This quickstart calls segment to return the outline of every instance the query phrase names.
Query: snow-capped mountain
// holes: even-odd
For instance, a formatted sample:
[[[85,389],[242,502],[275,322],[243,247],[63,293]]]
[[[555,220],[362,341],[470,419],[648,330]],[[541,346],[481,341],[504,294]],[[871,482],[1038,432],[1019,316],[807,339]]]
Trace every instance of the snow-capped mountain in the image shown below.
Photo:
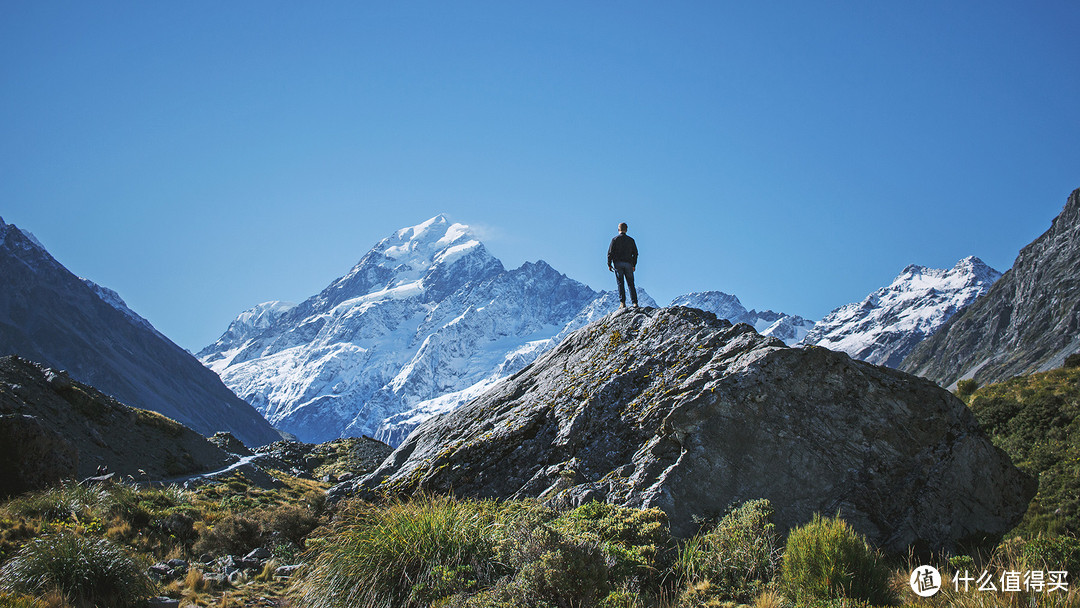
[[[845,352],[854,358],[876,364],[896,367],[917,344],[932,334],[954,314],[988,291],[1002,275],[976,257],[963,258],[951,269],[933,269],[915,265],[908,266],[889,285],[869,294],[862,302],[846,304],[834,310],[819,322],[802,341],[800,345],[815,345]]]
[[[189,353],[172,342],[155,329],[151,323],[130,309],[116,292],[74,275],[52,256],[32,234],[0,220],[0,273],[4,289],[0,289],[0,355],[14,354],[53,368],[66,370],[75,380],[91,385],[130,406],[156,411],[176,420],[207,436],[218,431],[229,431],[249,445],[256,446],[281,439],[279,434],[248,404],[241,400]]]
[[[370,435],[395,443],[424,418],[457,406],[530,363],[566,332],[616,308],[617,302],[608,292],[596,292],[539,261],[507,271],[466,225],[455,223],[440,215],[414,227],[402,228],[377,244],[344,276],[298,306],[270,301],[241,314],[218,340],[197,355],[239,395],[249,401],[275,425],[305,441],[323,441],[346,435]],[[644,292],[639,298],[644,305],[656,305]]]
[[[776,337],[780,339],[790,346],[802,340],[815,323],[799,316],[775,312],[771,310],[759,311],[746,309],[736,296],[717,291],[687,293],[677,297],[671,302],[670,306],[684,306],[702,309],[716,314],[718,318],[725,319],[733,323],[746,323],[754,327],[759,334]]]

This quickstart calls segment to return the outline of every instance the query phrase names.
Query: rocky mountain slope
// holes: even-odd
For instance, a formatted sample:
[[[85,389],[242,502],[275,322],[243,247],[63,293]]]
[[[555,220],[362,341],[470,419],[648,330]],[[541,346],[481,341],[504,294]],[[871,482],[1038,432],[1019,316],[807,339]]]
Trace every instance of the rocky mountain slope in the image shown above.
[[[5,287],[0,292],[0,355],[15,354],[70,373],[73,378],[92,385],[131,406],[156,411],[207,435],[225,429],[250,445],[260,445],[280,439],[280,435],[254,409],[231,392],[216,375],[205,368],[193,356],[160,334],[144,319],[129,309],[116,293],[74,276],[48,253],[30,234],[0,220],[0,271]]]
[[[951,386],[961,379],[972,378],[981,384],[1003,380],[1013,376],[1060,367],[1067,356],[1080,351],[1080,209],[1080,189],[1071,193],[1062,212],[1054,219],[1049,230],[1021,250],[1013,265],[984,296],[947,322],[935,335],[919,344],[900,365],[901,369],[929,378],[944,386]]]
[[[1001,274],[974,256],[959,261],[952,269],[933,269],[915,265],[908,266],[887,286],[876,290],[860,302],[847,304],[836,309],[816,324],[802,340],[800,345],[815,345],[847,353],[854,358],[876,364],[897,367],[906,355],[920,342],[935,332],[953,315],[987,292]]]
[[[789,349],[779,339],[762,337],[746,324],[734,325],[691,307],[619,311],[581,329],[529,366],[479,398],[451,412],[425,421],[360,487],[368,490],[453,492],[464,496],[537,497],[553,503],[580,504],[595,499],[628,506],[662,508],[669,516],[673,533],[684,537],[696,531],[695,518],[715,516],[734,503],[761,497],[771,500],[780,530],[807,522],[814,513],[841,513],[848,522],[882,547],[904,551],[911,545],[938,548],[1007,531],[1023,514],[1036,488],[981,431],[971,413],[957,398],[930,382],[821,348]]]
[[[618,307],[612,296],[566,277],[542,261],[507,270],[490,254],[469,227],[438,216],[418,225],[398,230],[374,246],[347,274],[298,306],[269,302],[241,314],[218,341],[202,350],[197,356],[239,394],[250,402],[274,424],[305,441],[318,442],[346,436],[370,435],[392,443],[400,441],[417,423],[435,413],[448,410],[484,391],[530,362],[568,331]],[[640,297],[642,305],[656,305],[644,292]]]
[[[683,306],[697,308],[715,313],[718,318],[727,320],[733,324],[744,323],[752,325],[759,334],[778,338],[790,345],[798,344],[815,325],[815,323],[797,315],[775,312],[771,310],[759,311],[746,309],[736,296],[717,291],[689,293],[676,297],[669,306]]]
[[[121,477],[130,475],[139,480],[160,480],[188,473],[203,472],[222,467],[235,460],[194,431],[155,412],[128,407],[88,385],[75,381],[65,373],[13,356],[0,357],[0,436],[8,429],[23,429],[14,434],[22,444],[17,446],[13,440],[5,441],[0,449],[6,450],[4,475],[28,476],[35,468],[54,466],[48,462],[59,457],[71,461],[68,477],[89,478],[103,465]],[[25,429],[35,429],[32,438]],[[27,489],[40,484],[29,483]]]

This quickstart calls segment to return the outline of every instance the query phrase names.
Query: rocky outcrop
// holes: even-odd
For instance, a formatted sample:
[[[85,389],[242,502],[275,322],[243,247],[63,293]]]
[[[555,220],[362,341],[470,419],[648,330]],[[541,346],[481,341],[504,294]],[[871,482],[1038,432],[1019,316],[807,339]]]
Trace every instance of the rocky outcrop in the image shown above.
[[[228,453],[238,456],[250,456],[254,453],[231,433],[221,431],[209,437],[209,441],[219,448]]]
[[[392,448],[383,442],[367,437],[359,438],[344,438],[320,444],[311,444],[295,441],[279,441],[256,449],[254,462],[261,467],[283,471],[295,476],[317,478],[323,478],[327,481],[337,481],[343,477],[358,478],[371,472],[391,453]]]
[[[0,414],[0,462],[5,463],[0,469],[0,499],[26,492],[38,490],[76,476],[78,453],[74,445],[34,416],[23,414]]]
[[[974,417],[957,398],[930,382],[821,348],[789,349],[780,340],[761,336],[746,324],[733,325],[697,308],[631,309],[614,313],[572,334],[563,343],[485,395],[448,414],[424,422],[361,486],[366,491],[433,491],[485,497],[536,497],[552,503],[572,505],[595,499],[634,507],[659,507],[668,514],[673,533],[685,537],[696,531],[696,520],[721,514],[733,503],[763,497],[773,502],[777,527],[787,529],[810,520],[814,513],[841,515],[880,546],[901,551],[913,545],[935,549],[1006,532],[1023,514],[1036,487],[979,429]]]
[[[230,431],[250,446],[261,445],[282,438],[249,404],[239,398],[190,354],[156,331],[151,324],[128,308],[116,293],[74,276],[27,233],[0,220],[0,275],[4,281],[0,294],[0,355],[17,355],[69,373],[75,379],[94,386],[130,406],[155,411],[206,435],[222,430]]]
[[[4,450],[15,449],[12,460],[4,459],[3,469],[10,469],[8,462],[25,462],[28,471],[39,457],[42,466],[53,458],[67,461],[66,446],[77,452],[77,463],[71,462],[71,474],[83,479],[95,475],[101,465],[121,477],[131,476],[139,481],[168,479],[177,476],[214,470],[226,466],[235,459],[192,430],[155,412],[128,407],[94,388],[76,381],[66,374],[14,356],[0,357],[0,416],[7,420],[32,417],[33,424],[22,423],[21,428],[41,427],[32,433],[41,439],[23,442],[0,438]],[[55,450],[54,454],[39,456],[42,450]]]
[[[1063,210],[1054,220],[1049,230],[1021,250],[1012,268],[1003,275],[987,293],[951,319],[932,337],[919,344],[901,364],[900,369],[929,378],[944,386],[954,386],[958,380],[972,378],[980,384],[996,382],[1018,375],[1053,369],[1061,366],[1067,356],[1080,351],[1080,245],[1080,188],[1071,194]]]

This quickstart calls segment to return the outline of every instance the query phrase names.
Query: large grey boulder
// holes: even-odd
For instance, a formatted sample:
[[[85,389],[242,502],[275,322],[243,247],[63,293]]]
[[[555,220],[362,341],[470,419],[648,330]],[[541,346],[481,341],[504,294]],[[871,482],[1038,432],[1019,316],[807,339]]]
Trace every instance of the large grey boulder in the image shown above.
[[[913,546],[935,550],[1003,534],[1021,518],[1036,487],[979,429],[974,417],[958,399],[931,382],[821,348],[789,349],[780,340],[759,336],[749,325],[732,325],[709,312],[680,307],[663,309],[628,309],[608,316],[572,334],[562,344],[490,392],[452,412],[422,424],[363,484],[364,491],[412,492],[422,490],[480,497],[533,497],[568,506],[594,499],[635,507],[659,507],[668,514],[673,534],[685,537],[697,531],[696,521],[723,513],[731,504],[764,496],[775,506],[774,520],[782,531],[811,520],[814,513],[840,514],[876,544],[898,552]]]

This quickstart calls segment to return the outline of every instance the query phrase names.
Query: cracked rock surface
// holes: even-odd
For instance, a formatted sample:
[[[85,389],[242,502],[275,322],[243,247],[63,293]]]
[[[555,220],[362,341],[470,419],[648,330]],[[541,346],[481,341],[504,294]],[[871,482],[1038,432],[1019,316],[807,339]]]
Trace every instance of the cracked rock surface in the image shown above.
[[[702,519],[721,515],[732,504],[761,497],[772,501],[776,526],[782,531],[809,521],[815,513],[841,516],[872,541],[889,550],[953,548],[958,542],[1001,536],[1019,520],[1035,490],[1035,482],[1015,468],[1006,454],[992,445],[961,401],[931,382],[821,348],[788,348],[778,339],[759,336],[749,325],[729,323],[696,308],[623,309],[575,332],[556,348],[484,395],[454,411],[425,422],[361,484],[365,489],[398,492],[431,491],[478,497],[536,497],[552,504],[570,506],[596,499],[627,506],[661,508],[668,514],[674,535],[693,535]]]

